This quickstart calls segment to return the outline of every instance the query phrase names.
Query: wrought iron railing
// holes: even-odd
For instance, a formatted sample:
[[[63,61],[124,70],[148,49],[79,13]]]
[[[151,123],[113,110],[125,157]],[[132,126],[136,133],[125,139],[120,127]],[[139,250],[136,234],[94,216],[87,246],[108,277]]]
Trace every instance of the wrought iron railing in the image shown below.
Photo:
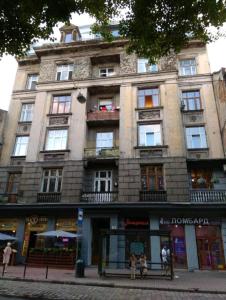
[[[190,193],[190,201],[194,203],[206,203],[217,202],[219,203],[226,202],[226,190],[191,190]]]
[[[84,151],[84,157],[87,158],[114,158],[119,157],[119,148],[117,147],[113,148],[85,148]]]
[[[117,191],[113,191],[111,192],[82,192],[81,195],[81,200],[82,202],[93,203],[107,203],[117,201],[118,197],[118,193]]]
[[[166,202],[167,200],[167,192],[163,190],[159,191],[147,191],[144,190],[140,191],[140,201],[145,202]]]
[[[37,196],[37,202],[42,203],[56,203],[60,202],[61,198],[61,193],[59,192],[55,192],[57,193],[38,193]]]

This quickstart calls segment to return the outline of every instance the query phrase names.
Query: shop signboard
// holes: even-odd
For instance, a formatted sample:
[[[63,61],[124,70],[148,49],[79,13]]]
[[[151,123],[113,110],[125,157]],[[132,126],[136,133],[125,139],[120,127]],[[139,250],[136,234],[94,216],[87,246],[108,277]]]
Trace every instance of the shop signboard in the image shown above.
[[[173,217],[169,218],[161,217],[160,220],[160,224],[168,225],[219,225],[221,224],[220,220],[212,219],[204,217]]]

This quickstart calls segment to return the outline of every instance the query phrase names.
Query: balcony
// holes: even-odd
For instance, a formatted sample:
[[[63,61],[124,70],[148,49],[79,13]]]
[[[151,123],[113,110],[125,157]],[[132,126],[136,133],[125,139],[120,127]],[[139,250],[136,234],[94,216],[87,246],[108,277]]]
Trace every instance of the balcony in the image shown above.
[[[119,148],[117,147],[113,147],[115,148],[85,148],[84,151],[84,158],[89,159],[93,159],[91,158],[97,159],[114,158],[118,158],[119,156]]]
[[[81,195],[81,202],[94,203],[108,203],[117,201],[118,197],[118,192],[116,191],[112,192],[82,192]]]
[[[90,126],[97,126],[106,124],[108,125],[112,125],[119,124],[119,110],[114,110],[110,111],[100,111],[88,112],[87,115],[87,124]]]
[[[16,193],[3,193],[5,194],[0,194],[0,204],[7,203],[17,203],[18,198],[18,194]]]
[[[191,190],[190,193],[190,201],[193,203],[226,203],[226,190]]]
[[[57,193],[38,193],[37,196],[37,202],[40,203],[59,203],[61,199],[61,193],[57,192],[59,193],[55,192]]]
[[[162,190],[163,191],[146,191],[142,190],[144,191],[140,191],[140,201],[143,202],[166,202],[167,200],[167,192]]]

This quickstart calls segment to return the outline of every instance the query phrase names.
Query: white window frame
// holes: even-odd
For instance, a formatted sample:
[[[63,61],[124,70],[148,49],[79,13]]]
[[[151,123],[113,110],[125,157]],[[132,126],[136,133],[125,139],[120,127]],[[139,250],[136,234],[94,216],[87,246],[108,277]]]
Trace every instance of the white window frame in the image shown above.
[[[202,108],[201,98],[201,94],[199,89],[193,90],[185,90],[181,91],[181,101],[183,106],[184,104],[184,110],[187,111],[201,110]],[[192,109],[191,104],[193,100],[194,105],[194,109]],[[192,94],[193,92],[193,96],[188,95],[189,93]],[[197,92],[198,94],[198,95],[196,94]]]
[[[192,76],[197,74],[197,65],[196,60],[193,56],[193,58],[189,58],[181,59],[179,61],[179,72],[181,76]],[[185,61],[186,62],[188,63],[186,67]]]
[[[65,130],[65,128],[63,129],[48,129],[46,137],[45,150],[47,151],[62,150],[66,150],[67,148],[68,131],[67,127]]]
[[[69,94],[64,94],[66,95],[59,94],[61,95],[53,95],[52,100],[50,112],[50,114],[63,114],[70,113],[71,107],[71,95]],[[64,110],[63,112],[59,112],[59,108],[62,103],[64,104]],[[57,112],[54,112],[54,104],[57,103]],[[68,107],[68,111],[65,111],[67,107]],[[66,105],[69,104],[68,106]]]
[[[67,43],[73,42],[73,32],[65,32],[64,42]],[[68,37],[70,38],[67,38]]]
[[[114,137],[114,133],[111,131],[107,132],[97,132],[96,135],[96,147],[97,151],[103,149],[109,148],[113,148]],[[103,139],[105,138],[103,137],[108,135],[112,137],[108,139]],[[102,135],[102,140],[100,137],[98,140],[98,134],[101,138]],[[103,145],[103,146],[101,145],[102,143]]]
[[[51,179],[55,178],[56,179],[54,188],[54,192],[50,192],[53,193],[61,192],[62,186],[63,170],[61,169],[57,169],[51,168],[53,169],[44,169],[43,172],[41,188],[40,192],[41,191],[43,193],[50,193],[49,189],[50,185],[50,183]],[[43,191],[44,187],[44,184],[46,178],[47,180],[47,186],[46,191]],[[54,169],[56,171],[56,175],[51,175],[51,173]],[[58,189],[59,187],[59,181],[60,183],[60,190]],[[45,173],[48,172],[48,174],[46,177]],[[60,178],[60,182],[59,180]]]
[[[29,136],[17,136],[15,142],[13,154],[13,156],[26,156],[27,152],[28,145],[29,141]]]
[[[112,170],[98,170],[100,171],[95,171],[94,178],[94,186],[93,188],[94,192],[101,192],[101,181],[104,181],[105,183],[105,192],[111,192],[112,190],[112,172],[113,174]],[[106,172],[106,177],[100,177],[101,172]],[[110,177],[109,175],[110,173]],[[108,188],[109,186],[109,190]]]
[[[62,65],[57,65],[56,79],[57,81],[70,80],[72,79],[72,75],[74,66],[73,64],[60,64]]]
[[[115,75],[115,72],[114,67],[107,67],[105,68],[99,68],[99,77],[110,77]],[[114,71],[109,71],[112,70]]]
[[[34,103],[23,103],[21,108],[20,121],[21,122],[31,122],[33,118],[33,113]]]
[[[151,108],[160,106],[160,91],[159,87],[148,87],[146,88],[141,88],[137,90],[137,94],[138,108],[148,108],[148,106],[145,106],[145,96],[151,96],[152,98],[152,102],[153,104]],[[155,104],[154,97],[156,97],[158,102],[157,105],[153,105]],[[144,101],[144,105],[141,105],[141,101],[143,100]],[[151,91],[150,93],[148,92]]]
[[[33,73],[35,74],[28,74],[27,79],[26,85],[26,89],[30,90],[34,90],[36,89],[36,85],[38,81],[38,77],[39,77],[37,73]]]
[[[158,65],[156,64],[150,64],[148,59],[146,58],[138,58],[137,61],[137,73],[146,73],[148,72],[153,73],[158,72]]]
[[[150,146],[161,146],[162,144],[162,133],[161,124],[140,124],[138,127],[138,138],[139,146],[145,146],[143,147]],[[148,144],[148,134],[152,134],[153,136],[154,141],[152,144]]]
[[[187,146],[187,149],[203,149],[207,148],[207,138],[205,128],[205,126],[197,126],[193,127],[186,127],[185,130]],[[197,147],[194,143],[194,137],[196,137],[198,136],[200,140],[200,147]]]

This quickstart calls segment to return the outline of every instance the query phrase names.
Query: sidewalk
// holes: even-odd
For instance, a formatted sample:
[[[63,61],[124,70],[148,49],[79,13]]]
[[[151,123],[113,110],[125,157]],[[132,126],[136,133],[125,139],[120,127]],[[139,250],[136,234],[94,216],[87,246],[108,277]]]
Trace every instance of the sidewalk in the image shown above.
[[[100,278],[97,273],[97,268],[86,268],[85,273],[85,278],[75,278],[75,270],[69,270],[49,269],[47,279],[45,279],[46,273],[46,268],[31,268],[27,267],[25,280],[23,278],[24,266],[14,266],[12,267],[8,267],[7,273],[2,278],[2,267],[0,267],[0,279],[14,280],[19,281],[33,281],[38,282],[63,283],[73,285],[99,286],[106,287],[129,288],[156,290],[179,291],[210,293],[226,293],[226,271],[199,271],[191,272],[179,270],[175,272],[175,278],[173,281],[161,278],[159,279],[142,279],[131,280],[128,278],[108,277],[104,279]]]

